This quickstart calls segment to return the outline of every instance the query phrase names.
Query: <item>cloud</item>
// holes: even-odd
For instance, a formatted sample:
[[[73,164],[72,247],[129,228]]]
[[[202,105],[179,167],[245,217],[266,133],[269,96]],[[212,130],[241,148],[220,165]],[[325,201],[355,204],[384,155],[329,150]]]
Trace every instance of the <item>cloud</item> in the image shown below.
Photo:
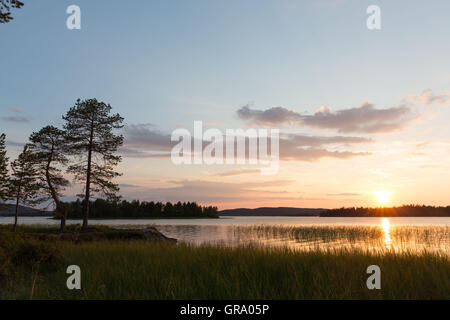
[[[170,140],[170,134],[164,134],[155,129],[153,124],[136,124],[134,125],[128,125],[124,127],[124,132],[125,138],[124,144],[126,148],[142,148],[162,151],[166,151],[171,149]]]
[[[344,136],[313,136],[290,134],[284,134],[280,136],[279,145],[280,159],[290,161],[315,161],[324,158],[348,159],[354,157],[371,155],[367,152],[357,152],[336,150],[337,147],[348,146],[356,144],[365,144],[373,142],[374,140],[362,137]],[[162,133],[149,124],[139,124],[125,126],[125,142],[123,147],[119,150],[121,154],[127,157],[142,158],[170,158],[172,147],[178,142],[172,142],[169,134]],[[246,174],[246,171],[230,171],[226,173],[222,173],[222,176],[226,176]],[[327,150],[330,146],[335,148],[335,150]],[[270,150],[270,142],[268,147]]]
[[[238,170],[233,170],[219,173],[211,175],[211,176],[218,177],[225,177],[241,175],[252,174],[260,174],[261,170],[259,169],[242,169]]]
[[[272,107],[268,109],[264,110],[258,110],[252,109],[247,105],[237,110],[237,114],[240,119],[249,121],[254,121],[258,124],[266,125],[277,124],[296,123],[302,120],[303,117],[298,113],[280,106]]]
[[[124,147],[120,147],[118,151],[122,156],[133,158],[167,158],[171,156],[172,155],[168,152],[160,152],[156,150],[150,150],[152,149],[146,150],[140,150]]]
[[[331,151],[326,149],[318,148],[304,148],[300,147],[293,149],[280,149],[280,159],[290,161],[316,161],[323,158],[328,158],[347,159],[360,156],[368,156],[372,154],[368,152],[362,152],[340,151]]]
[[[266,183],[262,182],[242,183],[228,183],[221,181],[189,180],[181,180],[174,182],[174,186],[162,188],[142,188],[139,190],[133,190],[125,196],[132,198],[138,198],[144,200],[163,201],[197,201],[201,203],[214,203],[229,202],[255,199],[281,199],[291,199],[283,193],[274,196],[275,193],[271,190],[260,189],[269,186],[283,186],[291,183],[294,181],[271,181]]]
[[[329,193],[325,195],[329,196],[361,196],[361,194],[359,193]]]
[[[124,127],[124,145],[118,150],[122,155],[127,157],[144,158],[163,158],[170,157],[170,152],[172,145],[169,134],[164,134],[157,130],[153,124],[135,124],[133,125],[128,125]]]
[[[345,136],[318,136],[298,135],[292,134],[290,135],[282,135],[282,139],[287,143],[289,142],[292,145],[298,145],[314,147],[326,145],[337,144],[354,144],[371,143],[375,140],[368,138],[363,137]]]
[[[137,185],[123,183],[118,185],[120,186],[118,187],[123,188],[141,188],[141,186]]]
[[[333,136],[316,136],[294,135],[284,135],[280,137],[280,143],[279,147],[281,160],[294,161],[316,161],[322,158],[327,158],[348,159],[354,157],[371,155],[371,153],[365,152],[340,151],[336,150],[331,151],[327,149],[330,145],[340,146],[345,145],[371,143],[375,140],[361,137]]]
[[[0,117],[1,120],[9,122],[20,123],[26,123],[30,122],[30,119],[26,118],[28,117],[16,116],[6,116],[4,117]]]
[[[418,95],[412,95],[405,98],[404,101],[405,104],[411,104],[413,105],[422,104],[426,106],[434,105],[434,104],[442,106],[450,106],[450,92],[447,92],[440,95],[434,95],[431,89],[427,89],[423,91],[422,92],[422,93]]]
[[[340,110],[334,112],[328,107],[322,107],[312,115],[303,115],[294,111],[281,107],[274,107],[264,110],[256,110],[252,109],[248,106],[243,107],[237,111],[238,117],[244,120],[253,122],[262,125],[282,125],[284,124],[306,126],[321,129],[332,129],[342,133],[388,133],[402,129],[412,118],[412,111],[406,106],[402,106],[385,109],[376,109],[373,104],[367,102],[358,107]]]
[[[0,117],[0,120],[9,122],[18,123],[26,123],[30,122],[30,119],[29,118],[24,116],[15,115],[13,116],[4,116]],[[10,108],[10,111],[17,114],[23,114],[24,112],[24,110],[19,107],[14,107]]]
[[[328,109],[322,109],[318,111],[313,115],[304,117],[302,122],[307,126],[325,129],[335,129],[339,132],[348,133],[352,132],[371,133],[387,133],[399,130],[404,127],[407,122],[412,119],[411,110],[406,107],[396,107],[385,109],[376,109],[373,104],[367,102],[358,107],[333,112]]]
[[[10,109],[12,110],[11,111],[15,113],[24,113],[24,110],[19,107],[14,107]]]
[[[421,104],[428,106],[431,105],[450,106],[450,91],[439,95],[434,94],[431,89],[427,89],[418,95],[411,95],[401,100],[399,105],[389,108],[382,109],[376,108],[374,104],[366,102],[357,107],[350,108],[333,111],[330,107],[326,106],[320,107],[314,114],[305,114],[294,111],[282,106],[277,106],[269,108],[263,110],[253,109],[248,105],[244,106],[237,110],[237,115],[240,119],[248,122],[253,125],[274,126],[282,125],[299,126],[303,126],[320,129],[331,130],[335,130],[341,133],[389,133],[403,129],[408,123],[418,116],[412,111],[414,106]]]
[[[27,143],[23,142],[24,143],[18,142],[7,140],[6,143],[7,146],[14,147],[19,147],[21,148]]]
[[[430,142],[426,141],[422,142],[420,142],[416,144],[417,149],[418,148],[422,148],[426,147],[430,145]]]

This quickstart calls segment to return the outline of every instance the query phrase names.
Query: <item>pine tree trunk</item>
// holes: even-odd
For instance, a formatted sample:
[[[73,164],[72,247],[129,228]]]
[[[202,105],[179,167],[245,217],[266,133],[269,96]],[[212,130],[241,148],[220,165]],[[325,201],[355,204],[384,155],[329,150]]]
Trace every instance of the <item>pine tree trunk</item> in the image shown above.
[[[66,211],[66,207],[59,202],[59,198],[58,200],[58,202],[56,205],[56,210],[60,213],[61,217],[60,226],[60,231],[61,233],[65,231],[66,223],[67,212]]]
[[[52,145],[52,147],[48,160],[47,159],[46,172],[45,170],[47,184],[51,195],[56,207],[56,212],[60,214],[61,217],[60,232],[64,232],[66,223],[66,215],[65,208],[60,201],[57,192],[53,186],[50,175],[50,167],[52,160],[53,162],[54,150],[54,145]]]
[[[60,231],[61,233],[65,231],[66,221],[66,214],[67,213],[63,212],[61,218]]]
[[[91,151],[89,151],[88,162],[87,177],[86,181],[85,200],[83,204],[83,224],[82,228],[87,230],[88,226],[89,209],[90,193],[90,183],[91,163]]]
[[[90,194],[91,173],[92,151],[92,147],[94,131],[94,124],[92,120],[91,128],[89,145],[88,158],[88,163],[86,179],[85,197],[85,201],[83,205],[83,224],[82,229],[87,229],[88,227],[89,208]]]
[[[16,200],[15,213],[15,218],[14,227],[13,229],[15,233],[17,227],[18,221],[19,206],[20,192],[20,188],[19,186],[19,191],[16,196]]]

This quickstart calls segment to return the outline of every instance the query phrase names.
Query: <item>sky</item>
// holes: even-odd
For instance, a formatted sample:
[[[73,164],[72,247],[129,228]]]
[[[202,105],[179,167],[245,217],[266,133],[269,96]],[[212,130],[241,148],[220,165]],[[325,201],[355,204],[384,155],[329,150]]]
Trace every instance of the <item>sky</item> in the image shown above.
[[[147,1],[67,0],[24,1],[25,7],[13,11],[14,21],[0,25],[0,131],[7,134],[9,157],[14,158],[31,133],[48,124],[63,126],[62,116],[79,99],[97,98],[108,103],[125,118],[123,160],[118,169],[123,174],[118,180],[123,198],[162,201],[192,201],[215,205],[222,209],[241,207],[284,206],[329,208],[347,206],[377,206],[380,193],[389,195],[389,205],[416,204],[449,205],[450,159],[450,40],[450,2],[445,0],[411,1],[318,0],[314,1],[275,0],[221,1],[197,0]],[[169,137],[176,128],[185,128],[193,132],[194,121],[202,121],[205,129],[215,128],[224,132],[228,128],[276,128],[280,130],[280,160],[278,173],[272,175],[261,175],[259,165],[175,165],[168,155],[173,145]],[[66,27],[66,8],[77,4],[81,10],[81,30],[71,30]],[[380,7],[381,30],[369,30],[366,25],[368,5]],[[69,198],[79,186],[74,184],[66,193]]]

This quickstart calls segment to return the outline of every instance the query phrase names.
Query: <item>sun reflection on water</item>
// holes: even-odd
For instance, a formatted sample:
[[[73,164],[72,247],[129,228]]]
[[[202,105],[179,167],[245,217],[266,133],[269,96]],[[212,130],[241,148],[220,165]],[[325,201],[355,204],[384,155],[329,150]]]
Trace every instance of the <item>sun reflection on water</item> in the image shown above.
[[[383,229],[384,235],[383,241],[386,248],[389,249],[391,248],[392,240],[390,236],[390,228],[391,226],[388,218],[382,218],[381,220],[381,224]]]

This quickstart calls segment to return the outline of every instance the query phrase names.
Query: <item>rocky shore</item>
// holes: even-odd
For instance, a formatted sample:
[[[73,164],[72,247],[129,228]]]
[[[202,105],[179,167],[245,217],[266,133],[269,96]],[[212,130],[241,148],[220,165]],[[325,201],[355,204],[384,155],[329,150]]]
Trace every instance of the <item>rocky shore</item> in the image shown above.
[[[61,233],[55,230],[51,232],[27,232],[27,236],[44,241],[71,241],[77,243],[82,242],[115,241],[113,240],[132,241],[164,242],[171,243],[176,243],[178,240],[166,236],[153,227],[147,227],[144,229],[139,230],[127,229],[116,229],[104,227],[94,227],[85,231],[69,229],[65,232]]]

